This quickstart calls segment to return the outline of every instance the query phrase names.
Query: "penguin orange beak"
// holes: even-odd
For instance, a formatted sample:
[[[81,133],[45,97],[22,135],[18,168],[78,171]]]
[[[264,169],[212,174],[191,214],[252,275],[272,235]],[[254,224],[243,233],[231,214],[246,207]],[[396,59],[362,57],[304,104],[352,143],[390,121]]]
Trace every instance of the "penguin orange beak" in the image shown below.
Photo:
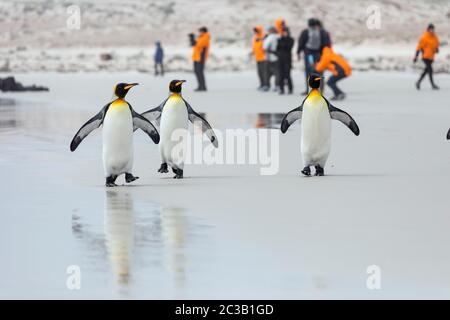
[[[123,88],[126,90],[128,90],[135,86],[140,85],[137,83],[130,83],[132,84],[128,84]]]
[[[317,77],[313,80],[316,81],[321,80],[324,78],[322,77]]]
[[[181,80],[177,82],[176,85],[177,86],[179,86],[186,82],[186,80]]]

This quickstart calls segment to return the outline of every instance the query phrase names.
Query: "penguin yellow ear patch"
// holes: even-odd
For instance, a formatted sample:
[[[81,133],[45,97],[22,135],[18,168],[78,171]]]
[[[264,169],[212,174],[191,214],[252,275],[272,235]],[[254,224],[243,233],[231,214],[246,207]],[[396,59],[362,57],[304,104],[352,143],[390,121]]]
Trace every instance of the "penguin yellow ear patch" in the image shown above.
[[[321,77],[317,77],[313,80],[317,81],[323,79]]]

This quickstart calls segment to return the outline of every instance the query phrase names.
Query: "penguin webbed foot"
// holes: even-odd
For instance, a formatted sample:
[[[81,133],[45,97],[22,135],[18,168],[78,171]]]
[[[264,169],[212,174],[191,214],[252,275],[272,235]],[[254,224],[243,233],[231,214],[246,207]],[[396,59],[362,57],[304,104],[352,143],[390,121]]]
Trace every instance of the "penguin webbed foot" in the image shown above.
[[[105,186],[108,187],[115,187],[118,185],[115,182],[115,181],[117,178],[117,176],[110,176],[106,178]]]
[[[140,178],[136,176],[134,176],[130,173],[126,173],[125,175],[125,179],[127,183],[130,183]]]
[[[117,184],[109,182],[105,183],[105,186],[108,187],[116,187],[117,185]]]
[[[158,170],[159,173],[168,173],[168,167],[167,163],[162,163],[159,169]]]
[[[324,169],[320,166],[315,166],[315,176],[324,176]]]
[[[301,172],[303,175],[307,176],[311,176],[311,170],[309,166],[308,166],[304,168]]]
[[[172,178],[175,179],[183,179],[183,171],[182,169],[178,169],[172,168],[172,170],[175,174],[176,175]]]

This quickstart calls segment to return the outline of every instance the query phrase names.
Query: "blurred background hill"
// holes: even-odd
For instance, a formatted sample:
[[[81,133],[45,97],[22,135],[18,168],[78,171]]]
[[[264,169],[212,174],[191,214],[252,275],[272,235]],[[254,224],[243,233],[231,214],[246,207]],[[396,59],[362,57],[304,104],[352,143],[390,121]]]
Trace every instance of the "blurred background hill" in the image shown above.
[[[153,45],[156,40],[162,41],[166,51],[167,67],[171,70],[191,70],[190,51],[187,34],[195,31],[204,24],[211,30],[212,38],[211,58],[208,68],[214,70],[241,70],[250,68],[254,65],[249,55],[251,47],[252,27],[256,25],[270,26],[278,17],[285,19],[296,39],[310,17],[319,17],[330,32],[337,51],[349,58],[357,70],[406,70],[411,67],[416,42],[428,23],[433,22],[436,26],[443,46],[435,67],[440,72],[450,72],[450,52],[447,44],[450,38],[450,2],[438,0],[430,1],[406,0],[355,1],[343,0],[328,1],[282,0],[277,1],[263,0],[171,0],[167,1],[159,0],[143,1],[133,0],[60,1],[50,0],[1,0],[0,8],[0,71],[96,71],[101,70],[116,71],[133,70],[146,71],[152,68]],[[67,21],[71,15],[67,8],[73,4],[80,8],[81,19],[80,29],[67,28]],[[367,24],[370,6],[376,6],[380,9],[381,29],[368,29]]]

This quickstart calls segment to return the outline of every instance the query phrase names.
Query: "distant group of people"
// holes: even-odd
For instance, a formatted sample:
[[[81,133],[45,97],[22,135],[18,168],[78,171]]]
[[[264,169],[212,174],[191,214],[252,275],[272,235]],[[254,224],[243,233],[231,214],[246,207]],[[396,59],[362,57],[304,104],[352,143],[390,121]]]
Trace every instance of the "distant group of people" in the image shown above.
[[[285,93],[285,87],[287,86],[289,95],[293,93],[293,85],[291,76],[292,60],[291,52],[294,45],[294,39],[290,36],[290,31],[283,19],[278,19],[275,23],[275,25],[268,28],[266,35],[262,26],[257,26],[254,28],[253,47],[253,52],[257,65],[257,70],[260,83],[258,90],[263,91],[269,91],[271,87],[271,79],[274,78],[274,82],[273,91],[279,91],[281,95]]]
[[[259,81],[258,90],[266,92],[272,90],[284,94],[287,90],[288,94],[293,94],[293,83],[291,75],[292,65],[292,50],[295,42],[284,19],[277,19],[273,26],[269,26],[266,31],[263,26],[254,26],[253,47],[252,53],[255,59]],[[331,74],[326,83],[333,92],[332,100],[340,100],[345,99],[346,95],[336,84],[352,74],[352,68],[345,58],[334,52],[330,35],[319,19],[310,18],[305,29],[299,35],[296,53],[299,61],[303,54],[305,78],[305,91],[301,94],[308,95],[308,77],[312,74],[318,74],[322,76],[327,69]],[[189,40],[192,50],[193,70],[198,83],[197,91],[207,91],[206,81],[204,72],[209,53],[210,43],[210,35],[206,27],[200,27],[197,35],[189,33]],[[440,89],[434,82],[432,65],[434,60],[435,54],[439,52],[439,40],[436,34],[434,25],[430,24],[420,39],[416,49],[414,64],[418,60],[420,53],[425,66],[424,70],[416,84],[417,89],[420,89],[421,81],[428,75],[433,89]],[[159,40],[155,45],[154,64],[155,76],[164,75],[164,52]],[[272,88],[271,86],[272,77],[274,79]],[[321,91],[325,82],[323,80]]]
[[[283,19],[276,19],[274,26],[269,27],[266,35],[262,26],[258,26],[254,28],[253,47],[253,52],[257,65],[257,71],[260,83],[258,90],[263,91],[269,91],[271,87],[271,77],[275,78],[273,89],[284,95],[286,86],[289,94],[293,94],[293,84],[291,76],[292,62],[292,50],[294,46],[294,39],[291,37],[290,30]],[[351,68],[348,62],[341,56],[335,53],[332,49],[330,36],[328,31],[324,29],[320,20],[312,18],[308,20],[308,27],[301,32],[298,40],[297,55],[300,61],[302,52],[305,66],[305,88],[304,95],[308,94],[308,78],[312,73],[322,75],[325,70],[329,70],[332,74],[327,83],[334,93],[334,97],[331,99],[340,100],[345,99],[345,93],[337,86],[337,82],[351,75]]]

